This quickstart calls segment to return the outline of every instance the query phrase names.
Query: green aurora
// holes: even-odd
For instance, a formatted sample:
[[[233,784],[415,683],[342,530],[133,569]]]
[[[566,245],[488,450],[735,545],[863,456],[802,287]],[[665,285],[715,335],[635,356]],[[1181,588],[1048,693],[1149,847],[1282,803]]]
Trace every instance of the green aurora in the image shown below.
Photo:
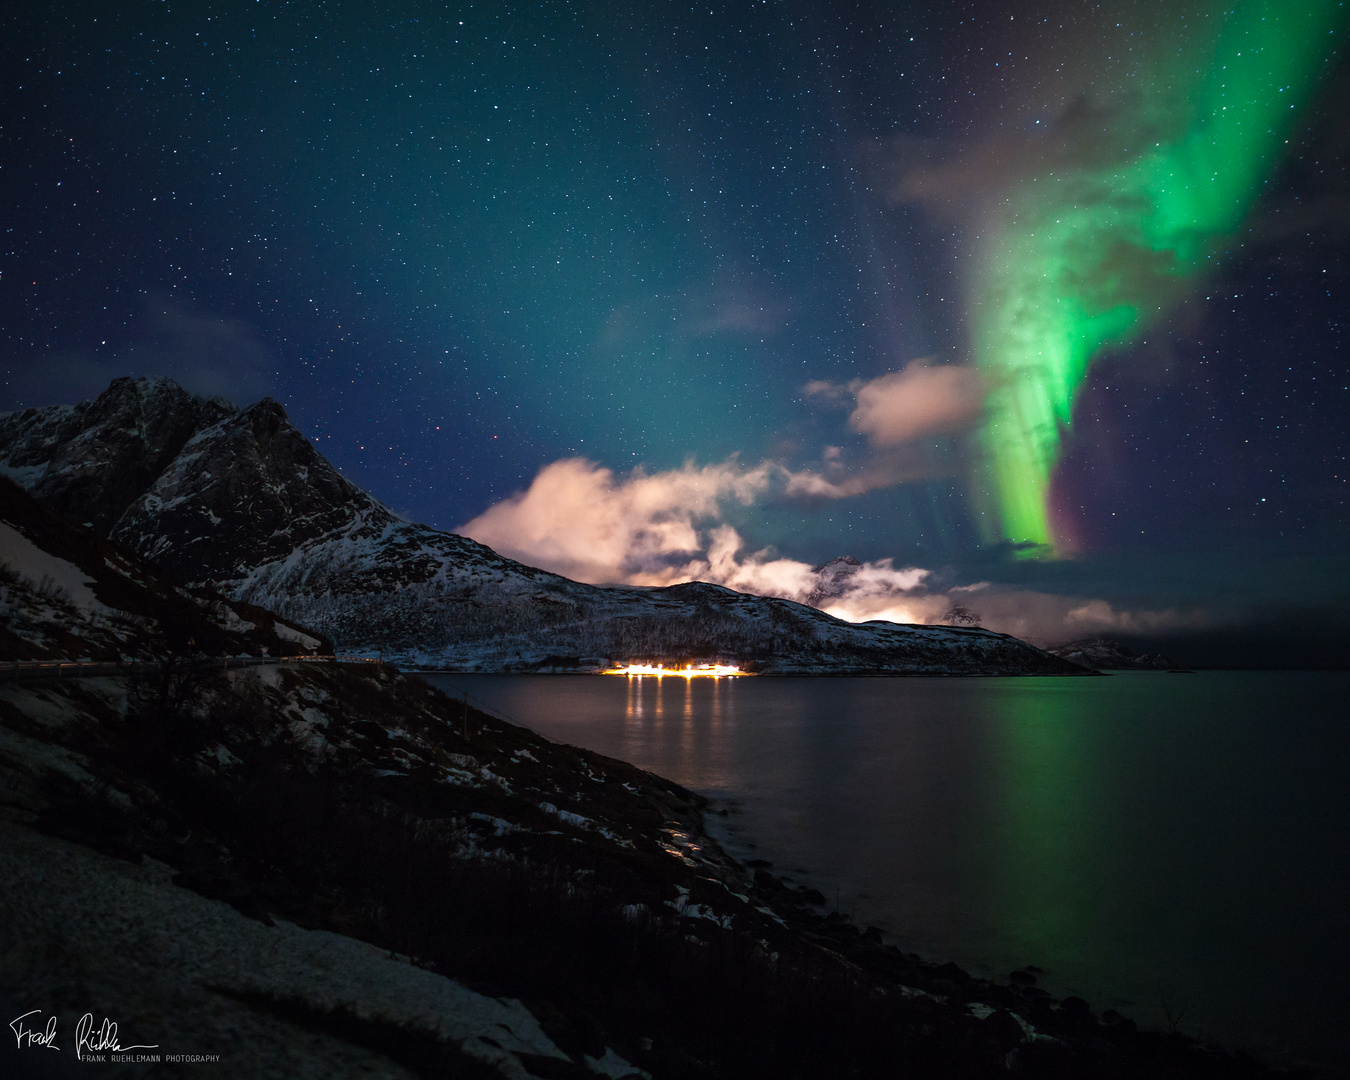
[[[1295,114],[1307,100],[1337,43],[1346,8],[1337,0],[1242,0],[1224,11],[1215,3],[1204,33],[1192,23],[1140,72],[1130,107],[1114,106],[1090,117],[1071,109],[1059,154],[1048,155],[1041,168],[1004,192],[996,227],[987,234],[972,292],[972,349],[989,389],[987,421],[982,431],[986,538],[1053,547],[1057,539],[1048,504],[1052,475],[1088,365],[1105,350],[1133,343],[1218,257],[1224,238],[1238,228],[1282,154]]]

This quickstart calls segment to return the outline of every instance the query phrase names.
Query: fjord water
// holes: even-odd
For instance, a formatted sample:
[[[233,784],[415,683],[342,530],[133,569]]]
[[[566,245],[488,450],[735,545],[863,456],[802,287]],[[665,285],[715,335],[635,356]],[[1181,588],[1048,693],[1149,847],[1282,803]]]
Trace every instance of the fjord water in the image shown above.
[[[816,887],[861,925],[877,925],[903,949],[997,978],[1026,963],[1042,967],[1041,985],[1057,995],[1073,993],[1163,1030],[1172,1027],[1232,1046],[1252,1046],[1281,1061],[1309,1060],[1350,1069],[1346,1037],[1350,994],[1350,673],[1235,672],[1177,675],[1148,672],[1096,678],[774,678],[708,679],[557,676],[431,676],[448,693],[464,694],[549,737],[623,759],[708,795],[729,813],[709,818],[714,832],[736,855],[772,860],[776,872]]]

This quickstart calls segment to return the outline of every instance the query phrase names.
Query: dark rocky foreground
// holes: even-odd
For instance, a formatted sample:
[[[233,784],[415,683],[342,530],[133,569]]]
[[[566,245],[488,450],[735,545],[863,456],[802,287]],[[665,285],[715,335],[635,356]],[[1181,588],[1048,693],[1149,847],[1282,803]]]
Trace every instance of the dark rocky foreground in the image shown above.
[[[1271,1076],[1256,1063],[1092,1013],[1084,1001],[1048,999],[1026,972],[999,986],[903,953],[824,909],[822,897],[729,859],[705,833],[701,797],[618,761],[555,743],[474,710],[387,666],[321,663],[219,672],[184,658],[160,676],[15,683],[0,686],[0,862],[6,881],[0,917],[10,936],[0,979],[6,1008],[58,1013],[67,1031],[83,1010],[114,1018],[138,1042],[220,1055],[230,1075],[596,1076],[718,1077]]]

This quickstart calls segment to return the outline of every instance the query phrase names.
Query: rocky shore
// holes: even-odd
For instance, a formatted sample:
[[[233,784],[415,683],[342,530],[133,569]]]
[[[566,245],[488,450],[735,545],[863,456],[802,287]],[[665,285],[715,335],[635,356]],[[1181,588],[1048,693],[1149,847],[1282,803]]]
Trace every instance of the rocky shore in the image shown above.
[[[1270,1076],[1258,1063],[1135,1027],[1078,999],[1051,1000],[1025,971],[1000,985],[906,954],[823,908],[823,897],[732,859],[706,834],[701,797],[617,760],[554,743],[478,711],[384,665],[312,664],[217,671],[183,665],[164,682],[122,677],[0,686],[0,795],[4,809],[0,918],[10,938],[0,978],[7,1009],[55,1015],[69,1038],[82,1012],[120,1023],[124,1041],[220,1057],[235,1075],[794,1077],[873,1076]],[[108,1062],[130,1076],[158,1066]]]

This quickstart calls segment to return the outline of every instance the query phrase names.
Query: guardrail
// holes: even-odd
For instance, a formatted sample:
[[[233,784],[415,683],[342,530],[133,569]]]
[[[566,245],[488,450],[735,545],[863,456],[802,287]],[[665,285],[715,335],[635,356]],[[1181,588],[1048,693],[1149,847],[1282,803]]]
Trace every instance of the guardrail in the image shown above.
[[[140,671],[158,670],[166,662],[161,660],[138,660],[134,661],[24,661],[0,662],[0,680],[13,679],[46,678],[69,679],[128,674]],[[333,655],[297,655],[278,657],[224,657],[202,658],[208,668],[221,669],[271,665],[283,666],[307,663],[383,663],[382,659],[366,657],[340,657]]]

